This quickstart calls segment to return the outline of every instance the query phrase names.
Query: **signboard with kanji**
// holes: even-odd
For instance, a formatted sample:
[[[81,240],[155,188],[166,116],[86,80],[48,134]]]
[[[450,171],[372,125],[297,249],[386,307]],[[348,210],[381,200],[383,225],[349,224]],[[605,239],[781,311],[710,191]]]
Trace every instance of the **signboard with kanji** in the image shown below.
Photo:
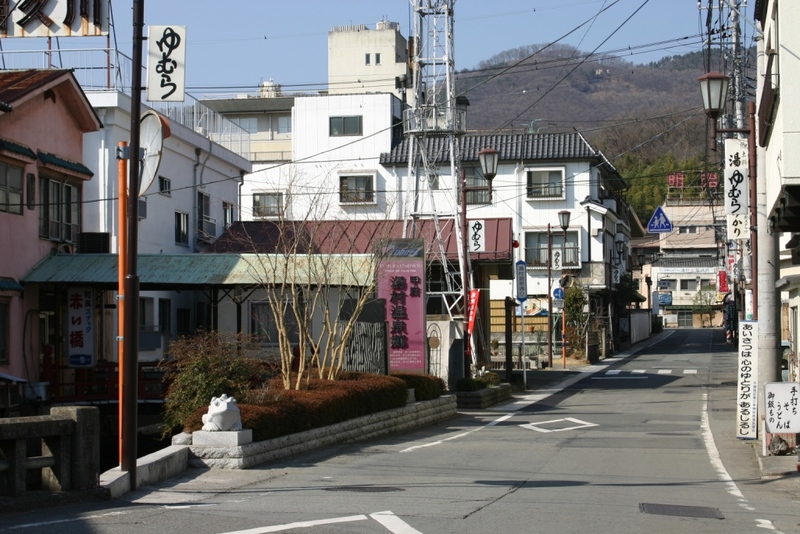
[[[739,339],[738,358],[736,436],[741,439],[757,439],[757,394],[758,372],[758,323],[754,321],[739,321]]]
[[[764,384],[766,406],[765,415],[766,431],[770,433],[797,433],[800,428],[800,407],[798,403],[800,396],[800,385],[796,382],[770,382]]]
[[[94,365],[94,335],[95,337],[93,290],[88,288],[72,288],[68,291],[67,334],[67,346],[68,366],[73,367],[90,367]]]
[[[394,239],[386,242],[382,248],[383,258],[378,268],[378,297],[387,301],[387,319],[389,323],[389,367],[391,371],[425,372],[427,351],[426,342],[425,285],[425,245],[422,239]]]
[[[742,139],[725,139],[725,166],[724,170],[725,188],[725,193],[724,197],[728,239],[749,239],[750,235],[749,227],[750,213],[747,141]]]
[[[10,2],[7,0],[0,0],[0,38],[11,37],[86,37],[108,35],[108,14],[109,0],[57,0],[51,1],[43,0]]]

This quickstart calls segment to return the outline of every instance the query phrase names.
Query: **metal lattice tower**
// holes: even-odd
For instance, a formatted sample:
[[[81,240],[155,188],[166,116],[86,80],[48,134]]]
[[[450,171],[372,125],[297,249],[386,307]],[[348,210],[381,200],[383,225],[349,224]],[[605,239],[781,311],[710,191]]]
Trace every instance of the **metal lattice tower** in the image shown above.
[[[469,261],[463,251],[459,195],[461,170],[460,159],[460,140],[465,132],[466,112],[456,107],[453,21],[455,0],[410,0],[414,9],[414,28],[410,43],[411,69],[413,92],[411,107],[406,111],[405,122],[406,132],[409,138],[409,187],[413,187],[405,205],[406,235],[412,237],[419,234],[422,221],[429,220],[435,227],[436,241],[433,245],[434,260],[443,266],[444,284],[440,291],[428,290],[429,297],[439,297],[443,299],[451,319],[464,314],[464,282],[470,274]],[[458,262],[449,261],[445,253],[445,243],[454,237],[457,244]],[[453,225],[441,223],[444,218],[452,220]],[[450,172],[443,172],[447,165]]]

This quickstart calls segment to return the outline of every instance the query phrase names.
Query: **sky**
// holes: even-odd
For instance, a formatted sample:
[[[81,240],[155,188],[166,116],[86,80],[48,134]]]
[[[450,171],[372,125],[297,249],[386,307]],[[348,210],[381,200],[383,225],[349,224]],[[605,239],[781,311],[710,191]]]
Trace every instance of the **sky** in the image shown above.
[[[334,26],[363,24],[374,29],[377,22],[384,19],[399,23],[403,35],[408,37],[413,23],[413,0],[308,0],[300,2],[265,0],[144,0],[145,25],[177,25],[187,27],[187,92],[197,97],[207,94],[225,92],[254,92],[261,82],[273,80],[289,92],[322,89],[327,81],[327,35]],[[573,46],[584,52],[610,53],[637,64],[651,62],[663,57],[700,50],[707,11],[698,9],[698,0],[495,0],[491,2],[472,0],[456,0],[454,5],[455,61],[457,71],[474,68],[497,53],[533,44],[540,45],[556,42]],[[132,0],[112,0],[116,47],[127,56],[132,56]],[[28,39],[5,39],[1,43],[6,50],[17,44]],[[752,20],[753,8],[746,6],[744,15]],[[701,0],[706,7],[710,0]]]

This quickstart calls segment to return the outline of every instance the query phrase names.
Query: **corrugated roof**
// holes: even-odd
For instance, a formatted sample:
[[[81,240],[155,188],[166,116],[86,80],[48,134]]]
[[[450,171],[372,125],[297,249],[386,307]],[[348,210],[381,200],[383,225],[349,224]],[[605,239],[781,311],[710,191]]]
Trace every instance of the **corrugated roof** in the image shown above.
[[[653,267],[666,268],[674,268],[678,267],[683,268],[704,268],[717,267],[720,265],[718,259],[713,257],[696,257],[692,258],[680,257],[662,257],[652,262]]]
[[[0,277],[0,291],[9,291],[22,292],[24,288],[15,279],[7,277]]]
[[[0,139],[0,151],[14,154],[22,157],[30,162],[36,161],[36,153],[28,147],[18,143],[4,139]]]
[[[138,256],[137,269],[141,289],[212,288],[230,287],[238,285],[251,286],[275,283],[283,283],[288,279],[293,279],[300,283],[324,284],[338,286],[365,286],[372,279],[372,255],[297,255],[288,260],[286,256],[278,254],[181,254],[177,255],[145,254]],[[21,279],[23,283],[89,285],[116,288],[118,284],[117,254],[58,254],[46,257]]]
[[[264,254],[296,249],[302,251],[310,250],[322,254],[364,254],[372,252],[374,245],[382,239],[403,237],[403,228],[406,222],[401,220],[340,220],[336,221],[240,221],[235,223],[210,247],[209,252],[217,253],[258,251]],[[510,261],[512,257],[512,222],[510,218],[487,218],[482,220],[486,251],[469,253],[472,261]],[[418,236],[426,241],[428,258],[439,256],[435,225],[432,220],[419,220]],[[457,242],[452,219],[441,219],[440,224],[441,233],[444,238],[445,255],[450,260],[458,257]],[[408,230],[406,236],[412,233]]]

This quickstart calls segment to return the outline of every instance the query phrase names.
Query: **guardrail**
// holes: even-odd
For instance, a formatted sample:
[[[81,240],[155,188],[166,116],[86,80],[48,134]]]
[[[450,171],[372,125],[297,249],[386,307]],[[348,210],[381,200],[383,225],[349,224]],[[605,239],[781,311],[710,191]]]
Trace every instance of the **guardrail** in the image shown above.
[[[17,417],[0,419],[0,450],[4,457],[0,462],[0,494],[13,497],[20,496],[28,490],[29,471],[41,470],[41,488],[52,491],[85,490],[97,487],[99,468],[99,442],[100,434],[99,411],[96,407],[53,407],[48,416]]]

